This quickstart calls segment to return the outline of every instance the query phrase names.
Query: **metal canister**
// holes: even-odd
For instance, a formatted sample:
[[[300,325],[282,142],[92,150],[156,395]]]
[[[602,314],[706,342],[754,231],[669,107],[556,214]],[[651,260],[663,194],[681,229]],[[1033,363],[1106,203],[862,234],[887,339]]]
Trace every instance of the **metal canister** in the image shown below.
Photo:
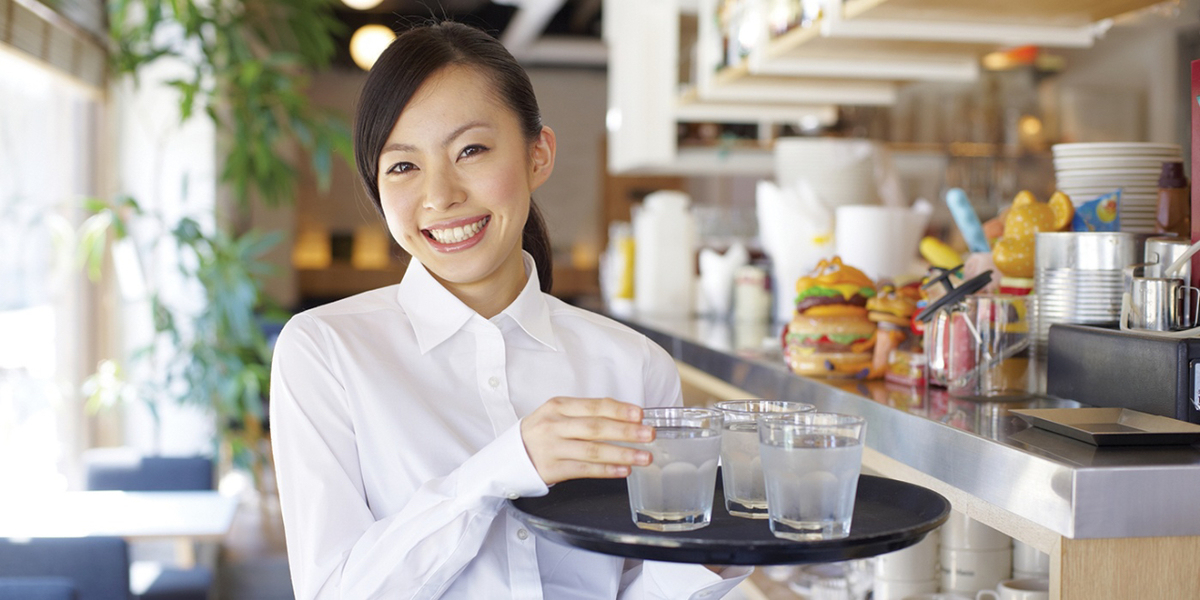
[[[1187,251],[1191,245],[1191,241],[1185,238],[1176,236],[1160,236],[1147,239],[1145,245],[1145,256],[1144,261],[1149,265],[1144,268],[1145,277],[1160,278],[1166,277],[1165,270]],[[1191,266],[1188,262],[1181,270],[1171,275],[1171,277],[1177,277],[1190,282]]]

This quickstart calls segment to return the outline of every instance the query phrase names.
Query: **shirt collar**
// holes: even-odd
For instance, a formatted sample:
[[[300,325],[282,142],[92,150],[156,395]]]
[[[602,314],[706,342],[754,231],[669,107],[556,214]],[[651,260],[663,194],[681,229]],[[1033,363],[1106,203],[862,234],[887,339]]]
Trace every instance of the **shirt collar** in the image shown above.
[[[398,287],[397,299],[413,326],[420,351],[423,355],[445,341],[468,324],[477,314],[440,284],[416,258],[412,258]],[[517,298],[499,314],[512,318],[530,337],[552,349],[558,349],[549,314],[549,307],[545,296],[541,291],[535,263],[531,255],[523,251],[527,281]]]

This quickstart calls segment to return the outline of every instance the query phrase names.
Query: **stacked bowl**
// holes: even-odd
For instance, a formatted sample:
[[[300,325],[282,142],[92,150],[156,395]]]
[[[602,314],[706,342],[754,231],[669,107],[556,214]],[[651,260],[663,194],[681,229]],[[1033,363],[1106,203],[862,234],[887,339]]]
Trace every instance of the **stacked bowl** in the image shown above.
[[[1120,230],[1136,233],[1154,233],[1158,183],[1162,162],[1182,161],[1181,147],[1175,144],[1132,142],[1110,142],[1106,143],[1074,143],[1056,144],[1052,148],[1058,189],[1070,196],[1076,207],[1121,188],[1121,196],[1118,210],[1120,218]]]

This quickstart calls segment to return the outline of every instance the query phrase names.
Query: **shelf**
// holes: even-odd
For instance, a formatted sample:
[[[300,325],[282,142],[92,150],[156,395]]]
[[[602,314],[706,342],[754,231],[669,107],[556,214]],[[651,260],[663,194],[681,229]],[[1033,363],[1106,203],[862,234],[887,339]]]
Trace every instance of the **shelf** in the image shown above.
[[[766,43],[756,47],[745,60],[709,75],[721,59],[712,50],[720,46],[715,20],[701,17],[701,59],[698,74],[702,96],[709,96],[714,88],[762,75],[801,77],[845,77],[893,81],[971,81],[979,75],[978,58],[986,53],[1000,48],[1028,45],[1055,47],[1088,47],[1111,26],[1110,18],[1155,4],[1158,0],[1067,0],[1046,3],[1040,0],[985,1],[948,0],[852,0],[826,9],[826,14],[805,27],[799,27],[773,38],[768,37],[766,23],[746,29],[758,29]],[[700,0],[700,15],[715,14],[717,0]]]
[[[848,0],[844,5],[842,16],[849,19],[865,18],[878,19],[948,21],[1024,25],[1083,26],[1157,4],[1163,0],[953,0]]]

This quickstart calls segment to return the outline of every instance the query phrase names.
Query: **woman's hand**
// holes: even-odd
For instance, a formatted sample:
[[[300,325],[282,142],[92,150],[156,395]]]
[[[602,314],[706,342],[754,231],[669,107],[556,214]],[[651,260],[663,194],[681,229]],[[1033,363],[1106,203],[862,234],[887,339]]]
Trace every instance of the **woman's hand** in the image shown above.
[[[526,450],[539,474],[547,485],[578,478],[620,478],[629,476],[631,465],[648,465],[652,459],[649,452],[607,443],[612,442],[646,443],[654,438],[653,428],[641,424],[642,411],[640,407],[608,398],[584,398],[554,397],[521,420],[521,434]]]

